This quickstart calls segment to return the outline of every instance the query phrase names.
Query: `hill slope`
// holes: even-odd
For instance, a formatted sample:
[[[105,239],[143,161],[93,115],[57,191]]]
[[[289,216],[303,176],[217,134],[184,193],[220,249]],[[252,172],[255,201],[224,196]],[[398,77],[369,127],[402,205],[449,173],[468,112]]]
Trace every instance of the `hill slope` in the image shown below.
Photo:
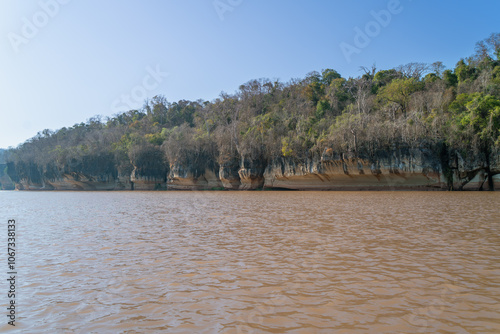
[[[330,69],[309,73],[305,78],[284,83],[265,79],[253,80],[240,86],[234,95],[224,93],[213,101],[181,101],[170,103],[162,96],[155,96],[139,110],[130,110],[110,118],[94,117],[86,122],[55,131],[45,130],[9,153],[9,174],[19,189],[209,189],[217,188],[236,189],[278,188],[301,189],[494,189],[500,173],[500,34],[493,34],[487,40],[479,42],[476,54],[457,63],[454,69],[445,69],[439,61],[431,65],[412,63],[385,70],[366,68],[362,77],[344,79],[337,71]]]

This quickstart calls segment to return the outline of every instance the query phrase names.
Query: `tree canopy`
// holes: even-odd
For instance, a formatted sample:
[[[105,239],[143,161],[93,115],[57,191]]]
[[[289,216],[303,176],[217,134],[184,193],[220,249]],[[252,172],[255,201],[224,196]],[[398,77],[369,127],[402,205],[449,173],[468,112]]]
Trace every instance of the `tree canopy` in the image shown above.
[[[347,151],[372,150],[397,143],[412,146],[425,142],[445,143],[450,146],[466,150],[479,150],[500,144],[500,34],[492,34],[488,39],[478,42],[475,55],[457,62],[455,68],[445,69],[441,61],[432,64],[412,63],[387,69],[363,68],[364,74],[357,77],[344,78],[335,69],[324,69],[320,72],[311,72],[303,79],[295,79],[285,82],[262,79],[252,80],[244,84],[233,94],[223,93],[212,101],[186,101],[169,102],[166,97],[159,95],[147,100],[141,109],[124,111],[111,117],[93,117],[85,122],[53,131],[45,129],[9,153],[9,161],[17,166],[20,176],[29,174],[32,165],[45,172],[56,169],[71,172],[108,173],[125,174],[135,168],[163,174],[170,163],[208,161],[215,164],[223,164],[241,157],[269,160],[281,157],[301,159],[328,149]]]

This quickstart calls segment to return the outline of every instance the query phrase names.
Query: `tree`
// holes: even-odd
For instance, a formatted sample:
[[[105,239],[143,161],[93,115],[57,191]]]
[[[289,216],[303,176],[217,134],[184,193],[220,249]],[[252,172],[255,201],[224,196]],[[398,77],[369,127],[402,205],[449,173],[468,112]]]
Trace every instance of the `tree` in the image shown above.
[[[366,113],[370,110],[369,103],[369,99],[371,91],[372,86],[372,82],[371,77],[365,74],[361,77],[356,79],[350,78],[345,85],[347,90],[351,96],[351,100],[354,100],[356,104],[356,109],[358,114],[362,113]]]
[[[151,118],[153,123],[156,122],[162,125],[166,123],[168,114],[169,104],[166,98],[162,95],[156,95],[158,96],[154,96],[150,102],[150,106],[148,109],[150,112]]]
[[[489,37],[483,40],[476,43],[475,49],[476,53],[475,53],[474,57],[479,61],[486,59],[492,60],[495,56],[497,60],[500,60],[500,33],[492,33]]]
[[[478,148],[484,154],[486,167],[485,171],[488,176],[489,189],[492,190],[494,185],[490,168],[490,158],[491,150],[494,145],[500,148],[500,100],[496,97],[479,93],[462,94],[450,105],[450,109],[454,112],[453,119],[456,125],[454,137],[460,139],[459,143]]]
[[[424,78],[424,82],[429,83],[431,83],[437,81],[439,78],[439,76],[434,73],[428,73]]]
[[[412,62],[407,64],[398,66],[396,69],[399,72],[406,78],[413,78],[417,80],[421,78],[424,73],[428,71],[429,67],[427,64],[423,63],[416,62]]]
[[[315,107],[319,101],[322,100],[325,94],[325,86],[324,84],[320,82],[314,81],[307,85],[304,91],[308,99],[312,102]]]
[[[414,77],[409,79],[396,79],[386,86],[384,86],[378,94],[380,98],[387,101],[392,102],[397,104],[401,110],[404,116],[406,116],[408,105],[410,100],[411,94],[418,90],[420,85]]]
[[[500,60],[500,33],[492,33],[488,39],[487,40],[487,44],[490,48],[492,53],[495,55],[497,60]]]
[[[346,101],[348,101],[350,96],[346,86],[347,81],[343,78],[337,78],[339,79],[334,79],[326,90],[328,99],[330,103],[330,107],[334,113],[334,115],[339,115],[345,107]]]
[[[445,68],[444,64],[440,61],[436,61],[430,65],[430,67],[435,75],[439,77],[442,77],[443,73],[445,69]]]
[[[373,87],[372,91],[373,93],[377,93],[378,89],[390,83],[391,81],[395,79],[402,78],[402,74],[394,69],[389,69],[391,70],[382,70],[376,73],[373,78]]]
[[[493,96],[480,93],[476,93],[472,94],[461,94],[454,103],[450,106],[456,113],[456,119],[460,125],[461,129],[470,128],[474,134],[478,136],[480,140],[489,145],[498,140],[500,128],[500,100]]]
[[[383,150],[393,150],[393,145],[416,147],[432,143],[464,150],[464,159],[482,159],[500,145],[499,123],[500,119],[500,34],[494,34],[477,44],[477,56],[460,60],[454,69],[446,70],[441,61],[428,66],[422,63],[411,63],[387,70],[377,71],[375,67],[363,68],[360,76],[345,79],[336,71],[329,68],[310,73],[303,79],[292,79],[286,83],[264,79],[251,80],[241,86],[235,94],[221,93],[220,97],[211,102],[180,100],[171,104],[161,95],[148,99],[140,110],[130,110],[104,120],[97,116],[85,122],[55,131],[45,130],[10,152],[9,159],[19,178],[38,182],[44,178],[61,176],[68,173],[101,173],[130,175],[133,170],[146,176],[164,176],[169,164],[198,176],[208,167],[216,172],[218,162],[238,175],[238,169],[250,158],[263,164],[282,156],[308,160],[328,148],[338,153],[355,152],[367,156]],[[480,161],[486,167],[488,161]]]
[[[327,86],[329,86],[333,80],[342,78],[341,77],[341,75],[336,71],[332,69],[326,69],[322,70],[322,82]]]
[[[468,80],[474,80],[477,76],[477,72],[475,67],[471,64],[466,64],[466,62],[462,58],[457,64],[455,68],[455,72],[457,76],[458,80],[459,83],[463,83],[467,81]]]
[[[457,76],[453,71],[449,70],[445,70],[443,73],[443,78],[446,83],[448,87],[454,87],[456,86],[458,82],[458,78]]]
[[[166,178],[166,174],[168,170],[168,164],[163,150],[158,146],[147,143],[145,144],[132,146],[129,152],[129,157],[136,170],[137,175],[149,177],[162,178]]]

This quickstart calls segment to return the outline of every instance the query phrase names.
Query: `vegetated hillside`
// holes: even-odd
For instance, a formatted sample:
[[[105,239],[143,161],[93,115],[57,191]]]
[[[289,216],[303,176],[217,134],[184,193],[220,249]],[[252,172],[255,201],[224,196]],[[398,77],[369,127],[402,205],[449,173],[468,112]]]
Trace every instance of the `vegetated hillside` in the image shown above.
[[[5,159],[5,155],[6,151],[5,149],[0,149],[0,164],[4,164],[6,163]]]
[[[500,103],[500,33],[477,43],[475,55],[458,62],[454,69],[445,69],[441,61],[432,64],[412,63],[390,69],[362,68],[363,74],[356,78],[343,78],[337,71],[330,69],[310,73],[303,79],[295,79],[286,83],[264,79],[253,80],[241,85],[235,94],[221,93],[220,97],[211,102],[201,100],[170,102],[163,96],[157,96],[146,102],[141,110],[130,110],[110,118],[94,117],[83,123],[54,131],[44,130],[9,153],[9,174],[20,189],[134,189],[172,188],[177,189],[225,188],[230,189],[281,188],[300,189],[360,189],[384,186],[406,188],[431,187],[445,189],[461,189],[471,185],[473,189],[493,189],[496,174],[500,173],[499,155]]]
[[[14,185],[12,181],[10,179],[7,173],[7,167],[5,159],[5,154],[6,150],[2,149],[0,149],[0,190],[12,190],[14,189]]]

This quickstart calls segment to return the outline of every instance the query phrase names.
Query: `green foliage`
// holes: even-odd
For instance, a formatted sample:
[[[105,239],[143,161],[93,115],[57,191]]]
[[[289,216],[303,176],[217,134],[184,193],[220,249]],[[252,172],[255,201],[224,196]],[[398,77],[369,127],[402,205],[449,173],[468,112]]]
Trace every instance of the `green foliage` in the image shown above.
[[[455,114],[461,114],[466,111],[466,105],[475,97],[479,96],[481,95],[477,93],[471,94],[467,94],[463,93],[458,95],[455,100],[451,103],[449,107],[449,111]]]
[[[311,82],[305,89],[305,93],[308,99],[312,102],[315,107],[319,101],[324,97],[325,93],[325,86],[323,83],[317,82]]]
[[[288,137],[284,137],[281,142],[282,146],[281,151],[283,156],[285,157],[289,157],[293,155],[293,151],[290,144],[290,140]]]
[[[493,142],[498,140],[500,128],[500,100],[493,96],[480,93],[469,94],[471,95],[463,94],[459,95],[451,107],[455,113],[455,121],[458,123],[461,130],[465,130],[469,129],[473,134],[479,137],[481,141],[489,142]]]
[[[326,86],[330,85],[333,80],[340,79],[341,77],[341,76],[337,71],[330,69],[324,69],[322,72],[322,81]]]
[[[165,141],[166,137],[161,133],[149,133],[151,134],[147,134],[144,136],[146,140],[150,143],[154,145],[160,146]]]
[[[121,137],[119,142],[113,143],[113,147],[116,151],[121,149],[125,151],[129,151],[130,148],[134,145],[140,145],[144,143],[145,142],[145,138],[141,136],[137,133],[131,132],[133,133],[127,133],[125,134]]]
[[[492,80],[491,80],[493,84],[500,85],[500,65],[496,65],[498,66],[495,66],[492,72]]]
[[[315,116],[318,120],[322,118],[327,114],[331,107],[329,101],[323,99],[319,101],[317,105],[316,110]]]
[[[170,104],[164,96],[156,96],[146,102],[142,109],[128,111],[108,118],[94,117],[85,122],[56,131],[44,130],[9,153],[9,162],[15,165],[18,176],[40,181],[42,174],[83,170],[94,171],[93,163],[101,163],[109,173],[128,174],[134,169],[163,176],[167,166],[180,162],[195,166],[194,173],[204,170],[205,165],[238,160],[241,156],[269,160],[279,157],[307,158],[326,149],[338,151],[373,150],[377,147],[399,143],[410,146],[425,142],[445,142],[452,147],[468,147],[476,143],[483,145],[498,145],[500,110],[500,61],[493,61],[493,54],[498,51],[495,34],[491,40],[480,45],[481,56],[459,61],[454,69],[446,70],[438,61],[433,65],[435,70],[421,79],[425,66],[415,63],[391,69],[367,72],[360,77],[343,79],[337,71],[330,69],[310,73],[302,80],[292,80],[286,83],[264,79],[252,80],[240,86],[239,91],[234,94],[221,93],[220,97],[211,102],[181,100]]]
[[[396,103],[404,114],[406,114],[411,96],[411,94],[422,88],[422,86],[417,80],[413,78],[407,79],[395,79],[381,89],[378,94],[379,98],[386,101]]]
[[[440,79],[435,73],[431,73],[427,74],[424,78],[424,81],[427,83],[431,83],[436,81]]]
[[[335,114],[340,114],[348,100],[349,100],[351,96],[347,89],[347,81],[343,78],[338,78],[331,81],[330,85],[327,90],[327,95],[329,103],[329,108]]]
[[[462,58],[457,64],[455,70],[456,75],[459,83],[463,83],[467,81],[471,81],[477,78],[477,72],[476,68],[472,65],[470,64],[466,64],[464,60]]]
[[[448,87],[453,87],[457,85],[458,83],[458,79],[457,75],[450,70],[445,70],[443,73],[443,79],[446,83]]]
[[[389,69],[391,70],[383,70],[379,71],[375,74],[373,79],[374,85],[378,87],[382,87],[392,82],[392,80],[397,79],[402,77],[401,73],[400,73],[394,69]]]

